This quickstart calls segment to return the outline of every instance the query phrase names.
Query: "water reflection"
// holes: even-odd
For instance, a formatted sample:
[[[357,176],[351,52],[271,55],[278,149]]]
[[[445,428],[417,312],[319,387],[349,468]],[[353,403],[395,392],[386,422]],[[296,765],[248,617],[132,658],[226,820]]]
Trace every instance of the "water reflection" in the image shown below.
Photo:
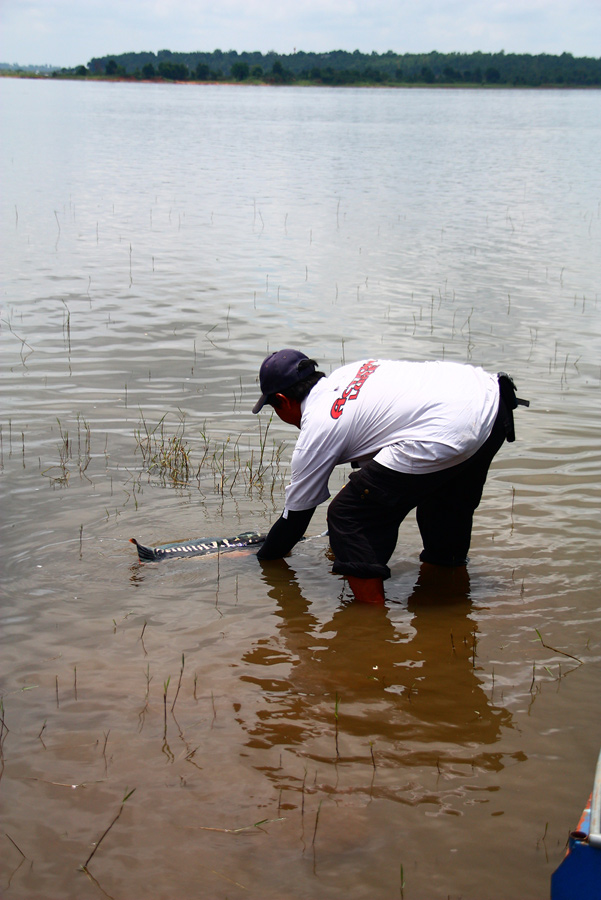
[[[247,668],[241,679],[261,687],[261,701],[254,721],[245,723],[250,747],[265,749],[276,746],[296,747],[296,751],[317,760],[366,760],[376,745],[379,757],[411,766],[438,766],[442,762],[465,763],[492,771],[503,769],[503,754],[493,749],[504,729],[511,727],[511,715],[506,709],[495,706],[478,679],[477,636],[467,572],[437,572],[423,565],[406,607],[413,617],[399,625],[394,620],[396,609],[342,602],[328,622],[321,625],[304,595],[294,572],[285,561],[263,565],[263,577],[271,597],[278,603],[278,636],[258,640],[243,660]]]

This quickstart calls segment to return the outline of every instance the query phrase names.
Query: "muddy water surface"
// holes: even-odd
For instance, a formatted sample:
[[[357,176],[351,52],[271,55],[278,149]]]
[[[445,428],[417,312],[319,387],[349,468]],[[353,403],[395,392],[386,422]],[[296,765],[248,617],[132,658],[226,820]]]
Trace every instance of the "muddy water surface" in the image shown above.
[[[2,892],[8,898],[391,898],[542,898],[589,792],[600,743],[599,688],[601,669],[599,562],[601,339],[600,309],[601,97],[598,92],[321,90],[3,81],[2,94],[2,541]],[[420,572],[415,521],[403,523],[385,610],[357,608],[331,570],[322,509],[315,515],[309,540],[282,563],[260,566],[253,556],[211,557],[139,567],[129,537],[152,543],[265,529],[280,513],[294,435],[281,424],[252,416],[258,366],[267,351],[288,344],[306,349],[327,370],[358,357],[453,359],[511,372],[532,408],[518,411],[518,440],[496,458],[476,521],[468,579],[432,586]],[[331,479],[333,492],[347,477],[343,470]]]

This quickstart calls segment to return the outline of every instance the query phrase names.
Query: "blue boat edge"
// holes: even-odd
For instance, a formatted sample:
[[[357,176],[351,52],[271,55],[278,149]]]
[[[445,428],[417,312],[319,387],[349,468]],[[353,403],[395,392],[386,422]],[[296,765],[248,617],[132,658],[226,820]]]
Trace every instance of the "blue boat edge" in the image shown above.
[[[551,877],[551,900],[601,900],[601,751],[596,768],[593,789],[575,831],[570,833],[565,857]]]

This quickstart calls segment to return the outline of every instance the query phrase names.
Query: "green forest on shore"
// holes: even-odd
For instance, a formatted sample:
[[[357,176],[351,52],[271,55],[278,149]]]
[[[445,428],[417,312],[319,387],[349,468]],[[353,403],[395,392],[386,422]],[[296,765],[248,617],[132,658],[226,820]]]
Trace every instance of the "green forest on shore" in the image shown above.
[[[499,53],[450,53],[398,54],[393,52],[368,54],[338,50],[325,53],[296,52],[289,54],[225,51],[180,53],[163,50],[156,52],[134,52],[91,59],[87,65],[53,70],[51,76],[62,78],[107,78],[151,81],[264,83],[269,84],[310,84],[340,86],[364,85],[493,86],[538,87],[601,87],[601,58],[578,58],[569,53],[559,55]],[[12,67],[11,74],[31,74]]]

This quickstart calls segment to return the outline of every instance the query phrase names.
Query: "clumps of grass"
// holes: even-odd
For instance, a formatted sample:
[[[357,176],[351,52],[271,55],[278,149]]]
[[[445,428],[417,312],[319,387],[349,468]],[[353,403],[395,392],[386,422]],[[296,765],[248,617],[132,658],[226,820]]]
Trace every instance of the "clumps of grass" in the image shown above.
[[[246,490],[270,488],[272,493],[276,486],[284,477],[281,462],[285,447],[285,442],[275,443],[268,449],[267,441],[270,422],[264,429],[259,421],[259,436],[258,447],[249,445],[247,452],[240,447],[240,436],[233,443],[230,438],[213,440],[201,430],[197,439],[188,439],[185,415],[180,412],[178,421],[174,428],[168,425],[167,414],[160,419],[156,425],[149,424],[142,413],[139,426],[134,431],[136,443],[135,452],[141,455],[143,469],[150,475],[157,478],[163,486],[188,486],[196,480],[199,486],[209,478],[213,480],[214,491],[223,495],[227,491],[231,494],[237,483],[245,484]]]
[[[124,488],[129,500],[132,496],[137,509],[136,492],[141,491],[141,477],[145,473],[165,487],[190,487],[196,482],[199,489],[206,490],[207,480],[213,482],[213,490],[223,496],[227,491],[231,496],[237,485],[248,492],[269,490],[273,496],[276,487],[283,486],[286,476],[286,468],[282,461],[287,442],[268,442],[271,420],[265,425],[258,421],[258,435],[249,435],[246,449],[241,446],[242,436],[212,439],[205,431],[196,429],[189,436],[185,414],[178,410],[176,423],[169,422],[169,414],[165,414],[156,424],[149,423],[141,411],[139,423],[134,430],[135,445],[133,454],[141,457],[141,468],[132,476],[133,486],[131,493]],[[93,459],[91,445],[92,441],[90,425],[79,413],[76,418],[76,429],[69,429],[66,423],[57,418],[59,440],[56,460],[40,472],[49,479],[54,487],[66,487],[74,474],[91,481],[87,471]],[[3,436],[0,428],[0,467],[3,463]],[[25,467],[25,436],[23,432],[22,437],[23,464]],[[9,439],[12,454],[12,424],[9,419]],[[81,525],[79,547],[81,557],[83,527]],[[106,444],[103,453],[108,460],[108,452]]]
[[[190,449],[184,438],[185,426],[185,418],[182,416],[176,431],[170,435],[165,432],[165,415],[160,419],[156,426],[150,428],[142,414],[140,427],[134,432],[137,444],[136,451],[141,453],[144,468],[151,474],[158,475],[163,483],[186,484],[190,479],[191,468]]]
[[[173,482],[188,483],[190,474],[190,451],[180,435],[176,434],[168,438],[158,447],[157,452],[151,463],[151,469],[159,472]]]
[[[72,471],[78,471],[80,477],[87,477],[86,472],[91,461],[91,429],[89,423],[78,414],[76,419],[77,427],[76,437],[71,437],[68,430],[57,417],[60,442],[57,447],[58,453],[58,463],[47,468],[42,472],[43,476],[49,477],[53,484],[57,486],[68,484]]]

